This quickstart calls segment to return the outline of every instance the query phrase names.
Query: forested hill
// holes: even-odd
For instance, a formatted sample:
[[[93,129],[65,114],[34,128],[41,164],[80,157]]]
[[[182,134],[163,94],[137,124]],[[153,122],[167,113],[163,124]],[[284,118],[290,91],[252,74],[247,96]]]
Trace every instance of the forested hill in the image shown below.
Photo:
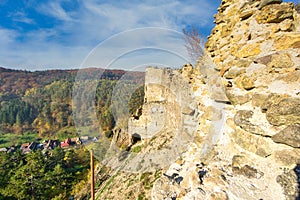
[[[8,69],[0,67],[0,94],[12,94],[23,95],[27,89],[41,87],[51,83],[55,81],[62,80],[74,81],[78,71],[77,69],[71,70],[56,70],[38,71],[30,72],[32,71],[16,70]],[[83,70],[91,74],[101,71],[103,73],[101,79],[118,79],[127,72],[123,70],[106,70],[99,68],[90,68]],[[136,75],[143,75],[137,72]]]
[[[37,71],[33,72],[0,68],[0,134],[3,135],[9,133],[17,134],[32,133],[36,133],[36,137],[59,138],[63,138],[74,135],[75,131],[72,110],[72,91],[78,70],[57,70]],[[105,131],[110,131],[115,125],[111,110],[111,97],[113,89],[117,82],[125,74],[134,77],[138,77],[123,83],[131,87],[137,84],[135,79],[143,80],[144,72],[128,72],[121,70],[107,70],[95,68],[84,69],[85,74],[92,77],[97,73],[102,75],[96,80],[98,85],[95,100],[99,122]],[[132,100],[130,111],[134,110],[139,107],[143,100],[143,88],[140,88],[137,92],[130,96]],[[0,145],[3,146],[6,141],[1,140]]]

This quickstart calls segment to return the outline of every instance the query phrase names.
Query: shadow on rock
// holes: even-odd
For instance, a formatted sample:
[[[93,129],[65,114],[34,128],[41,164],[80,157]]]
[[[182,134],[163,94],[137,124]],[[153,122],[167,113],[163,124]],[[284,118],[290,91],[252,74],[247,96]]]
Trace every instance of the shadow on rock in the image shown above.
[[[296,200],[300,200],[300,164],[297,164],[297,165],[294,169],[295,174],[297,175],[298,187],[298,197],[297,195]]]

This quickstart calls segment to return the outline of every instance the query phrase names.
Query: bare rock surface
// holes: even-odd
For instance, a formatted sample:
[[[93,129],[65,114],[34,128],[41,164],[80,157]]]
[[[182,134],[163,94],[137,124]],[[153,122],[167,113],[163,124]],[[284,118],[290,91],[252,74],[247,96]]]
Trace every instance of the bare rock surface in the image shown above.
[[[114,141],[126,145],[131,135],[136,134],[141,135],[141,140],[132,145],[122,159],[116,158],[106,162],[112,168],[109,173],[112,178],[105,180],[98,188],[98,199],[166,199],[170,200],[211,199],[267,200],[280,199],[294,200],[300,197],[299,187],[300,173],[300,135],[299,131],[300,114],[300,16],[293,4],[275,0],[246,1],[242,0],[223,0],[215,17],[215,26],[205,45],[205,55],[193,66],[188,64],[179,70],[148,68],[145,81],[145,103],[142,109],[142,115],[137,119],[129,119],[127,131],[115,131]]]

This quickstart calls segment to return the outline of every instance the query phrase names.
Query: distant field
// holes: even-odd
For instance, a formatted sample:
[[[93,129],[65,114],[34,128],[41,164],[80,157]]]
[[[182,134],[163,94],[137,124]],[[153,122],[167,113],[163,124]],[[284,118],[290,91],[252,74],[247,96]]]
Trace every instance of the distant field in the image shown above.
[[[35,141],[38,136],[37,133],[25,133],[22,135],[17,134],[13,133],[6,133],[8,134],[4,134],[0,135],[0,148],[7,147],[9,147],[13,145],[21,145],[23,143]]]

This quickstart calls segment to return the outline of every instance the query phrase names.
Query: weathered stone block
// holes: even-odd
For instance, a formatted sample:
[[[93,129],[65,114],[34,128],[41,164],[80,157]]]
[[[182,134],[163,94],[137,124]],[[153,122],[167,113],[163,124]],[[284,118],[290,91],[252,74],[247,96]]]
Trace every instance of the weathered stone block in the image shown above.
[[[272,154],[272,149],[271,151],[269,143],[266,138],[252,134],[248,132],[238,128],[237,129],[232,135],[233,138],[235,142],[236,143],[241,147],[246,150],[256,154],[262,157],[266,157]]]
[[[285,20],[279,24],[279,27],[281,31],[292,31],[296,28],[295,27],[292,20],[291,19],[287,19]]]
[[[260,135],[264,135],[264,131],[259,127],[256,125],[251,123],[250,120],[251,119],[253,115],[253,111],[247,110],[239,110],[236,114],[234,118],[235,124],[244,130],[254,134]]]
[[[300,122],[299,120],[299,124],[291,125],[281,131],[272,137],[272,140],[277,143],[280,143],[288,145],[296,148],[300,148]]]
[[[294,32],[290,32],[292,33],[288,33],[280,35],[275,39],[274,44],[274,48],[277,50],[284,50],[290,48],[300,48],[300,33]]]
[[[246,70],[242,68],[240,68],[233,66],[235,67],[230,68],[224,75],[225,78],[229,79],[233,79],[246,72]]]
[[[267,5],[263,7],[261,11],[256,17],[256,19],[259,24],[264,23],[278,23],[286,19],[293,19],[293,8],[292,4],[270,4],[272,5]]]
[[[256,59],[255,62],[258,63],[262,64],[267,65],[271,62],[272,58],[272,55],[266,55],[268,56],[264,56]]]
[[[229,1],[225,1],[223,0],[220,7],[218,9],[219,12],[223,12],[227,9],[226,8],[230,6],[231,2]]]
[[[182,108],[182,113],[186,115],[193,115],[195,112],[196,111],[188,106],[186,106]]]
[[[248,77],[249,76],[243,75],[239,77],[238,77],[235,82],[237,86],[238,87],[242,89],[249,90],[253,89],[254,87],[255,89],[254,81],[253,79]]]
[[[232,167],[233,173],[238,175],[242,175],[248,178],[261,178],[264,174],[265,173],[261,172],[253,167],[250,166],[251,164],[249,160],[244,156],[240,155],[234,155],[232,159]]]
[[[246,103],[250,101],[251,100],[251,96],[250,98],[249,94],[243,94],[240,92],[236,90],[231,89],[227,89],[226,91],[226,95],[232,105],[236,105],[240,104],[241,105]]]
[[[286,149],[284,150],[275,151],[274,153],[275,160],[282,163],[285,165],[290,166],[294,164],[300,163],[300,151],[299,149],[295,149],[291,150]]]
[[[229,200],[229,198],[225,191],[218,191],[220,192],[215,192],[211,194],[209,199],[212,200]]]
[[[267,65],[274,68],[289,68],[295,65],[294,64],[294,63],[291,58],[291,55],[287,53],[276,53],[271,56],[271,62]]]
[[[243,11],[240,15],[240,18],[243,20],[245,20],[252,16],[254,12],[253,10],[247,10]]]
[[[215,20],[214,23],[217,24],[224,23],[224,18],[223,14],[219,13],[214,15]]]
[[[252,56],[258,55],[261,51],[261,44],[256,42],[251,44],[246,44],[238,47],[237,49],[236,56],[239,58],[246,58]]]
[[[298,98],[286,97],[286,95],[271,95],[262,107],[263,111],[267,112],[266,113],[266,116],[269,123],[276,126],[285,125],[299,124],[300,120],[300,99]]]
[[[222,119],[222,114],[221,110],[218,109],[211,106],[209,106],[205,111],[204,115],[202,116],[206,119],[212,121],[217,121]]]
[[[240,168],[233,168],[233,172],[236,174],[242,175],[248,178],[261,178],[264,174],[265,173],[261,172],[254,168],[248,165],[246,165]]]
[[[252,106],[260,107],[264,104],[268,97],[268,95],[259,93],[255,93],[252,97]]]
[[[258,9],[262,9],[264,6],[272,4],[278,4],[282,3],[282,0],[262,0],[260,4],[259,5]]]

